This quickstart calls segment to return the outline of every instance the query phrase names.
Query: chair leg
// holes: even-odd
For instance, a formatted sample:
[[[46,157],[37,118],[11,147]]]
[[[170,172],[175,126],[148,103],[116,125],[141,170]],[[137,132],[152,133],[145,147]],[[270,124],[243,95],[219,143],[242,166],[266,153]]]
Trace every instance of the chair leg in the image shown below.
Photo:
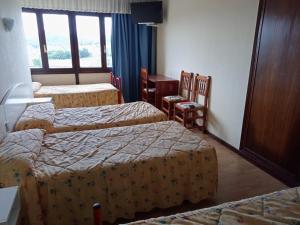
[[[177,112],[176,105],[175,103],[173,106],[173,119],[174,121],[178,121],[179,123],[179,120],[176,120],[177,116]]]
[[[196,122],[197,116],[197,111],[193,111],[192,114],[192,125],[194,128],[195,124],[197,126]]]
[[[171,120],[173,115],[172,105],[169,101],[168,103],[168,119]]]
[[[188,120],[187,116],[188,117],[186,109],[183,113],[183,123],[184,127],[188,127],[186,126],[187,124],[187,118]]]
[[[206,126],[207,114],[205,109],[203,112],[203,125],[202,123],[203,127],[202,125],[202,131],[205,132],[206,132]]]
[[[169,121],[170,119],[170,106],[169,102],[166,102],[166,106],[165,110],[166,108],[166,113]]]
[[[195,124],[195,116],[194,111],[190,111],[189,113],[189,117],[191,126],[191,128],[193,128]]]
[[[181,111],[179,110],[177,110],[176,106],[174,103],[173,114],[174,112],[173,120],[181,123],[184,121],[182,120],[181,119],[180,115],[177,114],[181,114]]]

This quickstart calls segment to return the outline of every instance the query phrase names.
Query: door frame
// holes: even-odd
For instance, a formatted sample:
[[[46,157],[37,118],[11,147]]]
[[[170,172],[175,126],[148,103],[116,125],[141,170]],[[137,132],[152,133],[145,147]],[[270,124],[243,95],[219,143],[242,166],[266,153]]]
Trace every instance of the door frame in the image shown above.
[[[256,24],[255,37],[253,46],[251,64],[248,83],[248,88],[246,98],[246,102],[244,112],[244,114],[242,132],[240,144],[240,150],[244,148],[245,148],[249,124],[250,117],[251,113],[251,104],[252,102],[255,83],[257,66],[260,47],[260,44],[262,28],[263,24],[265,8],[266,4],[266,0],[260,0],[258,10],[257,20]]]

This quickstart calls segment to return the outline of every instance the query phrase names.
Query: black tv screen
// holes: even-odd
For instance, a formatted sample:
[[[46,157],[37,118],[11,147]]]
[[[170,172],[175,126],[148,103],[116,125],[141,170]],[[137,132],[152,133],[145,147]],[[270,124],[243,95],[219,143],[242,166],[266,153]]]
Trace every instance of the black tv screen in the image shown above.
[[[131,3],[131,12],[132,18],[134,23],[162,23],[163,18],[162,1],[154,1],[152,2],[143,2]]]

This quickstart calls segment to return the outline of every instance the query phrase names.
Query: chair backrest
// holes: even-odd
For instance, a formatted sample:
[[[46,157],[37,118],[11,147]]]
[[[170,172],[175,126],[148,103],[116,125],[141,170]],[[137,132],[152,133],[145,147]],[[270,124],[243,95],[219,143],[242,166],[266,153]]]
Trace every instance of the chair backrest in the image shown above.
[[[193,77],[193,73],[184,72],[182,69],[181,74],[179,88],[179,95],[188,99],[189,100],[191,96],[191,89]]]
[[[204,106],[207,107],[208,105],[208,97],[210,86],[211,81],[211,77],[209,76],[204,76],[197,74],[195,77],[195,79],[193,91],[193,95],[192,100],[196,102],[198,102],[198,98],[201,96],[205,97],[204,98]]]
[[[120,104],[122,100],[122,87],[121,78],[119,76],[115,76],[115,80],[114,84],[115,82],[114,86],[118,89],[118,103]]]
[[[148,89],[148,81],[149,77],[148,70],[145,68],[141,68],[140,74],[141,82],[141,86],[142,90],[144,89]]]
[[[141,98],[143,101],[147,101],[148,99],[148,81],[149,77],[148,70],[145,68],[141,68],[140,74],[141,84],[140,86],[141,90]],[[146,90],[146,91],[143,90],[147,89]]]
[[[114,85],[120,92],[122,89],[121,78],[117,76],[115,76]]]

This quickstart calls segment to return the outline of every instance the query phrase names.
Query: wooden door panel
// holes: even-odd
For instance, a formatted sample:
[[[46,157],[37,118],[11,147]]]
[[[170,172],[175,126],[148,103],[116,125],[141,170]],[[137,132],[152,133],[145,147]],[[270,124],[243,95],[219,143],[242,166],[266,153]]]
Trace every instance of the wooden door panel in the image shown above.
[[[287,154],[287,161],[286,165],[289,170],[295,172],[300,177],[300,4],[298,0],[297,10],[294,16],[294,22],[291,37],[291,45],[289,45],[289,50],[287,66],[290,70],[291,77],[291,84],[289,88],[289,96],[287,100],[288,108],[289,109],[286,115],[287,121],[288,132],[287,137],[287,142],[286,144],[288,153]]]
[[[249,88],[251,98],[251,102],[247,102],[248,112],[246,116],[247,126],[244,126],[243,136],[244,142],[244,147],[296,174],[300,175],[300,150],[299,146],[300,138],[300,69],[300,1],[296,0],[265,0],[263,10],[260,26],[260,35],[257,40],[258,50],[254,56],[255,67],[252,71],[253,87]]]

